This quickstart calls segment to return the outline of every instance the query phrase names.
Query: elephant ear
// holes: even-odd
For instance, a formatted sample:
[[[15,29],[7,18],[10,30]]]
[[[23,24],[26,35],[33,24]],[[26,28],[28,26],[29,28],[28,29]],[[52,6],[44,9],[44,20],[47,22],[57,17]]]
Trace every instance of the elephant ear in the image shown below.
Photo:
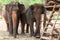
[[[32,10],[34,10],[34,6],[32,4],[29,8]]]
[[[9,10],[9,4],[7,4],[6,6],[5,4],[5,8],[8,12]]]
[[[22,11],[26,8],[25,7],[23,4],[18,3],[19,10]]]
[[[11,11],[11,7],[10,4],[5,5],[6,8],[4,8],[8,11]]]
[[[8,10],[7,5],[5,5],[5,10]]]
[[[41,5],[41,13],[44,14],[45,14],[46,10],[44,6],[45,5]]]

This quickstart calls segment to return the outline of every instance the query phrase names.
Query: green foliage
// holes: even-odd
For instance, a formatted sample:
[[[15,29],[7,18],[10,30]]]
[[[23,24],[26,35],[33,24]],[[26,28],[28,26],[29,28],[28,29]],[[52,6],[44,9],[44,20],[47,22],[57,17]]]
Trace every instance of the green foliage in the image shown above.
[[[28,1],[26,0],[25,5],[30,5],[35,3],[39,3],[42,4],[43,2],[43,0],[30,0]]]
[[[57,18],[56,14],[55,16],[52,17],[53,20],[56,20]],[[59,15],[58,20],[60,20],[60,16]]]
[[[2,19],[2,16],[0,16],[0,19]]]
[[[10,3],[12,1],[18,2],[25,5],[26,6],[36,3],[40,3],[41,4],[45,2],[42,0],[0,0],[0,7],[3,5]],[[1,11],[1,7],[0,9]]]
[[[36,3],[43,3],[45,1],[43,0],[0,0],[0,5],[7,4],[11,2],[12,1],[18,2],[22,3],[26,5],[30,5]]]

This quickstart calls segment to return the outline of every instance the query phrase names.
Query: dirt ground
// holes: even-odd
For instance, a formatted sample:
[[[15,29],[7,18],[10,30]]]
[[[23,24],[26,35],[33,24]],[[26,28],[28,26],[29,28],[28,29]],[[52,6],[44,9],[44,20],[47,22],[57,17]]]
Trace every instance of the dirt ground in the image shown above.
[[[0,19],[0,40],[39,40],[39,39],[32,37],[29,36],[29,34],[22,35],[20,34],[16,37],[18,38],[14,38],[8,35],[10,34],[7,32],[6,24],[4,20],[5,19]],[[19,31],[20,33],[20,28]]]
[[[0,17],[0,40],[41,40],[39,39],[34,37],[30,37],[29,34],[21,35],[20,32],[21,31],[20,28],[21,25],[19,23],[19,31],[18,29],[19,32],[19,36],[18,34],[17,38],[15,38],[11,36],[9,36],[9,33],[7,31],[6,25],[7,26],[4,20],[4,18],[1,19]],[[57,27],[54,27],[60,30],[60,20],[58,20],[56,25],[55,26]],[[49,32],[51,32],[51,29],[54,28],[49,26],[48,31]],[[52,20],[52,23],[55,23],[55,20]],[[49,15],[48,14],[48,16],[49,16]],[[42,31],[42,30],[41,29],[41,31]],[[58,39],[57,38],[57,40],[58,40]]]
[[[6,24],[4,20],[4,18],[0,19],[0,40],[41,40],[39,39],[34,37],[30,37],[29,34],[21,35],[20,32],[21,31],[20,27],[21,25],[19,23],[19,31],[18,29],[19,33],[20,34],[16,37],[18,38],[11,37],[13,36],[9,36],[9,33],[7,31]],[[60,29],[60,24],[57,24],[55,25],[57,29]],[[51,32],[52,27],[49,27],[48,30],[48,32]],[[52,23],[56,22],[54,21],[56,20],[52,20]],[[60,20],[58,20],[57,23],[60,23]]]

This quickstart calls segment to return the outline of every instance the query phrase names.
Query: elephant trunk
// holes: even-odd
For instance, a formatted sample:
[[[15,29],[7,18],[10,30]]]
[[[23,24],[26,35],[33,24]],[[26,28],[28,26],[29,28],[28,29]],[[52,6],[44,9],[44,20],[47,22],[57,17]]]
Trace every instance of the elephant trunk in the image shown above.
[[[13,36],[16,37],[16,33],[17,23],[17,11],[13,10],[15,11],[12,11],[12,15],[13,27]]]

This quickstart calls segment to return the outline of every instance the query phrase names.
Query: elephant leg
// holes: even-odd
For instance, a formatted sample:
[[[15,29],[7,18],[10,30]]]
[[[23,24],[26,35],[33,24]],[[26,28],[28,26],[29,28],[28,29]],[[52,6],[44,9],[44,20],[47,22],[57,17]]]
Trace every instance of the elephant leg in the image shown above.
[[[18,17],[17,21],[16,25],[17,23],[16,33],[18,36],[18,29],[19,23],[19,19]]]
[[[7,23],[7,30],[9,33],[9,23]]]
[[[26,29],[26,33],[29,33],[29,25],[27,23]]]
[[[25,24],[22,20],[21,22],[21,34],[26,34],[24,32]]]
[[[17,27],[17,15],[16,11],[12,11],[12,15],[13,27],[13,35],[16,39],[16,37],[17,33],[16,35]]]
[[[34,34],[34,37],[40,37],[40,25],[39,27],[40,23],[40,20],[36,18],[36,30]]]
[[[7,25],[7,30],[9,33],[9,25],[7,13],[3,15],[4,18]]]
[[[13,35],[13,27],[12,18],[12,14],[7,14],[8,16],[9,28],[9,34],[12,35]],[[7,23],[7,25],[8,25],[8,24]],[[8,27],[7,26],[7,28],[8,28]]]
[[[8,20],[5,19],[7,26],[7,30],[9,33],[9,24]]]
[[[30,24],[30,36],[33,36],[34,33],[33,22],[30,22],[29,26]]]

